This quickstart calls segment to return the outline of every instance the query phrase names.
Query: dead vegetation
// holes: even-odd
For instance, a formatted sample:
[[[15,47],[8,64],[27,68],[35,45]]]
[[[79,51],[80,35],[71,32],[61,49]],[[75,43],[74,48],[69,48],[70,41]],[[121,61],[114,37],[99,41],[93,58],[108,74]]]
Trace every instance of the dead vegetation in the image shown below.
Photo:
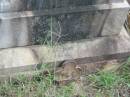
[[[130,65],[129,58],[128,60],[124,62],[117,65],[117,61],[113,60],[114,61],[101,62],[103,67],[99,66],[100,68],[95,70],[95,68],[96,68],[94,64],[99,64],[99,62],[89,64],[81,65],[76,64],[74,61],[69,61],[65,62],[58,67],[55,72],[55,73],[51,71],[51,72],[47,69],[49,65],[44,64],[43,68],[42,68],[41,72],[36,72],[34,75],[30,76],[24,75],[20,75],[14,78],[9,78],[11,79],[0,83],[0,96],[3,97],[130,97],[130,74],[129,76],[130,70]],[[107,69],[107,71],[99,71],[99,69],[101,70],[105,70],[108,64],[110,64],[109,66],[116,64],[112,67],[116,67],[116,65],[120,68],[117,69],[117,68],[110,71],[110,69]],[[93,70],[93,72],[92,72],[84,71],[85,70]],[[92,65],[94,68],[92,69]]]

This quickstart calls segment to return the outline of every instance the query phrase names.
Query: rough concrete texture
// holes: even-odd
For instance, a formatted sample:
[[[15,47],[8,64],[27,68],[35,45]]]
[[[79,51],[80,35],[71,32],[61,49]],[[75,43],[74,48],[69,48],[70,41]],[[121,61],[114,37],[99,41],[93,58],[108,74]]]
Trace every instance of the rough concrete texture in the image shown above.
[[[112,11],[108,12],[105,18],[104,24],[102,28],[101,36],[111,35],[118,34],[121,29],[121,27],[124,23],[125,19],[126,21],[128,10],[130,9],[117,9],[119,10],[116,9],[114,10],[110,10]]]
[[[124,23],[129,6],[126,0],[117,0],[119,1],[113,0],[83,0],[80,2],[81,0],[29,0],[1,0],[0,3],[0,48],[7,48],[11,47],[24,46],[31,45],[32,41],[36,36],[36,40],[35,42],[38,40],[43,40],[45,43],[45,40],[51,41],[51,35],[48,34],[53,31],[54,42],[58,42],[62,43],[70,41],[74,41],[78,40],[91,38],[96,37],[101,37],[101,36],[117,34],[121,29]],[[40,24],[33,22],[39,18],[36,17],[40,17],[39,21],[36,21]],[[47,16],[50,18],[46,20],[42,19]],[[47,22],[48,20],[47,25],[43,25]],[[35,33],[34,38],[32,33]],[[51,20],[52,16],[53,18],[51,22]],[[25,8],[26,9],[21,9],[21,8]],[[45,8],[48,7],[49,9]],[[34,17],[33,19],[31,18]],[[35,26],[32,25],[34,24]],[[40,36],[42,37],[37,37]],[[39,44],[41,43],[36,43]]]
[[[15,47],[16,45],[19,46],[23,46],[31,44],[31,40],[30,35],[31,29],[29,25],[31,25],[31,22],[28,21],[31,19],[23,18],[16,18],[18,19],[4,20],[6,21],[0,20],[0,43],[1,41],[0,46],[0,48],[2,48]]]
[[[12,12],[30,10],[41,10],[46,9],[66,7],[80,6],[89,5],[96,4],[100,4],[113,3],[122,2],[125,0],[1,0],[0,3],[0,12]]]
[[[3,70],[3,74],[5,74],[7,73],[5,72],[12,68],[14,69],[11,69],[15,71],[15,67],[17,69],[16,72],[20,71],[20,67],[24,68],[22,69],[23,71],[26,70],[26,67],[31,66],[32,66],[35,64],[41,63],[54,62],[66,60],[76,59],[80,58],[80,59],[84,58],[88,58],[92,57],[108,55],[116,54],[130,53],[130,37],[124,28],[123,28],[119,35],[115,36],[105,37],[94,39],[83,40],[81,41],[71,43],[67,43],[63,45],[53,47],[41,46],[34,46],[24,47],[5,49],[1,49],[0,52],[0,69],[2,70],[6,69],[4,72]],[[33,69],[31,68],[30,68],[31,70]]]

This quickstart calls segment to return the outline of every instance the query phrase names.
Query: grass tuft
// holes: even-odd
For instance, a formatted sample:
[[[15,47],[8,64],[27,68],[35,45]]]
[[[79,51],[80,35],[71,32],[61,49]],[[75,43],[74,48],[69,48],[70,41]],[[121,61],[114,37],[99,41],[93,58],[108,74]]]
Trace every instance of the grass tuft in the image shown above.
[[[58,87],[54,85],[54,77],[55,75],[49,72],[47,72],[47,75],[45,75],[36,71],[36,73],[31,77],[24,75],[20,75],[16,77],[2,83],[1,81],[0,86],[0,97],[130,97],[130,59],[129,57],[127,61],[123,63],[122,68],[121,66],[117,72],[99,72],[95,74],[88,75],[87,78],[86,82],[88,86],[82,85],[85,87],[87,87],[87,91],[89,91],[88,93],[84,94],[84,92],[79,94],[83,94],[81,95],[79,95],[75,93],[75,83],[71,83],[65,86],[62,86]],[[40,69],[48,70],[48,65],[44,64],[46,65],[41,65]],[[82,91],[82,89],[79,89],[78,92]],[[95,96],[90,96],[90,94],[92,94]]]

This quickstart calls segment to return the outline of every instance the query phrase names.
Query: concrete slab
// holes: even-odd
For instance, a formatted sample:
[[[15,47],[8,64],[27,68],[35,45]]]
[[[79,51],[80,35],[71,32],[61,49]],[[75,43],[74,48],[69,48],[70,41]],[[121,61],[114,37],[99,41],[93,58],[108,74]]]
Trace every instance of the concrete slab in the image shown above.
[[[111,58],[115,58],[128,57],[130,54],[130,37],[124,28],[123,28],[119,35],[106,37],[103,37],[95,39],[91,39],[73,42],[74,43],[67,43],[63,45],[59,45],[53,46],[54,47],[48,46],[48,47],[43,45],[43,46],[38,45],[32,46],[22,47],[5,49],[1,49],[0,52],[0,72],[3,72],[1,74],[5,74],[6,76],[6,73],[11,74],[11,72],[15,73],[15,71],[18,72],[26,71],[35,69],[37,64],[42,63],[52,63],[67,60],[77,59],[81,59],[85,58],[91,60],[90,62],[97,58],[101,59],[104,58],[104,59]],[[6,71],[11,70],[8,72]],[[29,67],[28,69],[26,68]]]
[[[37,0],[5,0],[1,0],[0,3],[0,48],[10,48],[15,47],[32,45],[47,44],[46,41],[52,43],[52,40],[54,44],[57,40],[60,44],[65,43],[69,41],[75,41],[85,39],[96,38],[94,37],[108,36],[118,34],[125,21],[126,17],[126,15],[129,9],[129,5],[127,1],[125,0],[75,0]]]

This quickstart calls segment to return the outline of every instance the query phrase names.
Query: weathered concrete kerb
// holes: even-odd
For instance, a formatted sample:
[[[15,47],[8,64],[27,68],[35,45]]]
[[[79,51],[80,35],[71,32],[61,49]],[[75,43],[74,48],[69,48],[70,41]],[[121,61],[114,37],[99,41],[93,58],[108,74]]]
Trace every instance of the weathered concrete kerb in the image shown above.
[[[129,9],[129,5],[127,0],[0,0],[0,75],[9,75],[15,73],[28,71],[36,69],[37,64],[56,63],[61,62],[65,60],[86,60],[86,62],[95,62],[99,60],[103,60],[121,58],[128,57],[130,53],[130,34],[125,30],[123,26]],[[51,46],[48,45],[50,42]]]
[[[43,63],[49,63],[60,62],[65,60],[80,59],[87,58],[85,59],[93,60],[97,58],[98,59],[102,58],[107,59],[107,55],[109,59],[114,58],[119,58],[128,57],[130,53],[130,38],[124,28],[123,28],[119,35],[108,37],[96,38],[98,39],[85,40],[71,43],[67,43],[62,46],[51,47],[43,46],[33,46],[23,47],[4,49],[0,50],[0,66],[1,72],[0,74],[10,74],[10,72],[14,73],[16,72],[23,71],[32,70],[36,68],[36,64]],[[6,71],[11,70],[8,72]],[[109,57],[110,55],[111,57],[111,58]],[[12,71],[11,69],[12,67]]]

